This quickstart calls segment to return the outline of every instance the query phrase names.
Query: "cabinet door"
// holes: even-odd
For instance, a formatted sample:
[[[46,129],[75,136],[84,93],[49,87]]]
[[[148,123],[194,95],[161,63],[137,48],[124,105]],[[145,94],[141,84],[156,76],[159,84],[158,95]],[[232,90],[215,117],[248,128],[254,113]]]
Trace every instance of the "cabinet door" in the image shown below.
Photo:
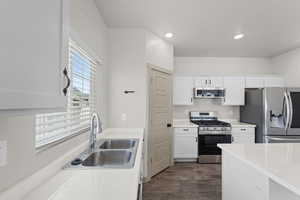
[[[211,89],[212,88],[223,88],[224,86],[223,77],[210,77],[209,81]]]
[[[176,77],[174,78],[173,97],[173,104],[176,105],[192,105],[193,103],[193,78],[191,77]]]
[[[207,88],[209,83],[208,77],[195,77],[194,80],[194,87],[197,88]]]
[[[198,156],[198,141],[197,128],[191,128],[192,130],[189,128],[183,129],[187,131],[185,132],[181,132],[180,130],[182,129],[175,128],[174,147],[174,158],[197,158]]]
[[[244,87],[249,88],[263,88],[264,86],[264,77],[246,77],[246,84],[245,82],[246,86]]]
[[[244,77],[225,77],[224,80],[225,96],[224,105],[244,105],[245,100],[245,81]]]
[[[69,8],[68,1],[64,0],[39,1],[33,0],[28,0],[26,1],[6,1],[0,5],[5,7],[0,11],[1,34],[0,41],[1,45],[0,52],[1,57],[0,78],[0,111],[38,109],[61,108],[65,108],[67,99],[63,94],[62,90],[65,86],[63,72],[68,63],[68,18],[69,14],[68,9]]]
[[[255,142],[255,129],[253,128],[232,128],[232,139],[233,139],[232,143],[241,144],[254,144]]]
[[[266,77],[264,81],[265,87],[284,87],[285,83],[284,85],[284,79],[280,77]]]

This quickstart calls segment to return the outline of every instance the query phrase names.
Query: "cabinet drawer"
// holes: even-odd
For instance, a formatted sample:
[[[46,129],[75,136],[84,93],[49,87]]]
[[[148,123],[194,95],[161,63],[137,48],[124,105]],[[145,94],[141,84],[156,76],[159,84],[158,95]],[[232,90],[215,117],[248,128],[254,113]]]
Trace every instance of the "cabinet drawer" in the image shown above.
[[[246,133],[244,134],[249,134],[253,133],[254,135],[254,128],[244,127],[246,128],[232,128],[232,133],[237,133],[241,134]]]
[[[198,128],[176,128],[174,129],[175,133],[183,134],[187,133],[188,134],[197,134],[198,132]]]

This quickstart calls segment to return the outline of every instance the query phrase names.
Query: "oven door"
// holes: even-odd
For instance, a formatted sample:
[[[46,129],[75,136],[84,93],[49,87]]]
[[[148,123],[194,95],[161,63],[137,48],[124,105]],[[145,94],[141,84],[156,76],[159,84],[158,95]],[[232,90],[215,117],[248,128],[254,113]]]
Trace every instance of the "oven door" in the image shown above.
[[[225,143],[231,143],[232,139],[232,136],[228,134],[229,135],[222,135],[204,134],[199,134],[198,141],[198,148],[199,156],[202,155],[221,155],[221,149],[217,147],[218,144]]]

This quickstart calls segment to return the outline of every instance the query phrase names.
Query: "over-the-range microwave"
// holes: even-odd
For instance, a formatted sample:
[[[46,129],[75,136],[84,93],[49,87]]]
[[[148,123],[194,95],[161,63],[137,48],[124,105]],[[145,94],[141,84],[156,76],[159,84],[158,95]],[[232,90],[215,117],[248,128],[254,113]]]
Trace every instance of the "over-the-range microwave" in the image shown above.
[[[225,89],[223,88],[194,88],[194,98],[212,99],[221,99],[225,97]]]

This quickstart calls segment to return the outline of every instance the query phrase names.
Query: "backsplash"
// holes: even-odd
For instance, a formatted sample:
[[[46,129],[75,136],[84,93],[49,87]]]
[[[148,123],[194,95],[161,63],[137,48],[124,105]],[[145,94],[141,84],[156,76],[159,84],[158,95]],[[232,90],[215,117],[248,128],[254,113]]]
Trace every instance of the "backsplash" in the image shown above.
[[[240,108],[239,106],[223,106],[221,103],[222,100],[218,99],[194,99],[194,105],[188,106],[174,106],[173,117],[175,119],[189,119],[189,112],[191,111],[212,112],[220,119],[230,119],[239,120],[240,118],[239,114]]]

